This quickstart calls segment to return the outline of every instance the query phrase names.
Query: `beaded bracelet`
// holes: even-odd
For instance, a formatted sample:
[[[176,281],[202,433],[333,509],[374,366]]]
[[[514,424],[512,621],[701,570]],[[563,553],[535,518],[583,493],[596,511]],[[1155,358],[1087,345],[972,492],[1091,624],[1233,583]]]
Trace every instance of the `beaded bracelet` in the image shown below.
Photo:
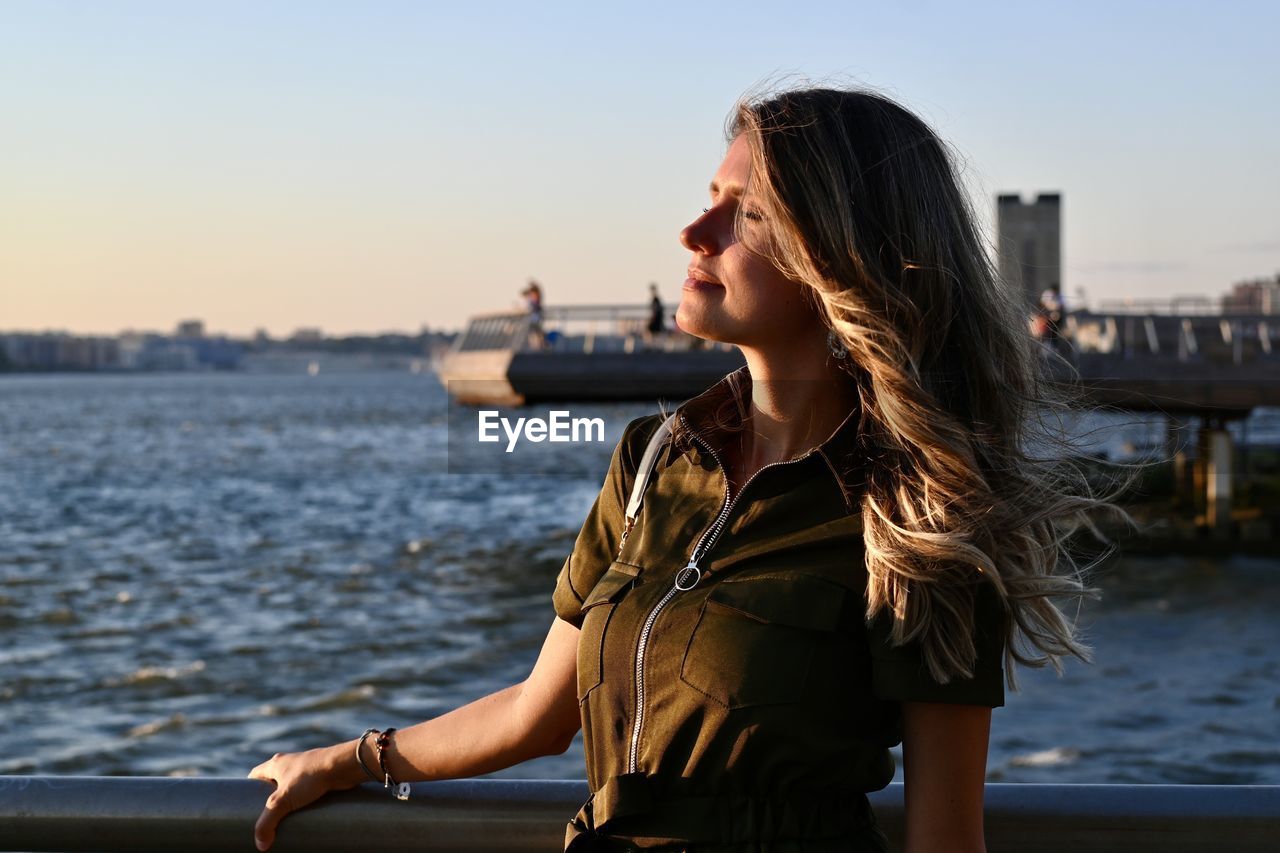
[[[392,794],[399,800],[408,800],[410,793],[410,785],[406,783],[397,783],[390,773],[386,763],[386,756],[390,743],[390,737],[397,730],[390,726],[387,730],[380,732],[375,742],[378,758],[379,766],[384,776],[384,788],[392,788]]]

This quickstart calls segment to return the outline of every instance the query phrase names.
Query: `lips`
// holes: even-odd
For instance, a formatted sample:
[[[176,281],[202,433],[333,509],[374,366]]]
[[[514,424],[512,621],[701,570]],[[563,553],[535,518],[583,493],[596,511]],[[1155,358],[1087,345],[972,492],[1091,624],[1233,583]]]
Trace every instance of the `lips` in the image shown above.
[[[722,289],[724,285],[708,274],[699,269],[691,268],[688,271],[688,276],[684,283],[684,289],[689,290],[705,290]]]

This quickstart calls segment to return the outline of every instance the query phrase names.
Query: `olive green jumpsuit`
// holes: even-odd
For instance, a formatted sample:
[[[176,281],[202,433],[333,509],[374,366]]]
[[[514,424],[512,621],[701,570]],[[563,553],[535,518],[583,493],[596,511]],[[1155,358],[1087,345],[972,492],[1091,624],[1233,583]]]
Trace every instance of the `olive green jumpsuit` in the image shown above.
[[[607,477],[556,583],[553,602],[558,616],[581,628],[577,672],[590,798],[567,828],[566,850],[807,851],[880,851],[888,849],[864,795],[890,783],[895,767],[889,748],[902,740],[901,702],[920,701],[998,706],[1003,704],[1001,612],[991,590],[979,589],[975,598],[977,661],[974,677],[940,684],[930,677],[916,645],[890,646],[888,614],[866,624],[856,411],[820,446],[792,460],[764,467],[731,496],[716,452],[724,438],[712,427],[712,412],[732,394],[727,377],[679,408],[691,438],[659,455],[638,521],[623,541],[624,510],[644,447],[664,418],[656,414],[631,421],[613,455]],[[750,380],[745,367],[737,372],[749,394]],[[699,570],[681,573],[693,561]]]

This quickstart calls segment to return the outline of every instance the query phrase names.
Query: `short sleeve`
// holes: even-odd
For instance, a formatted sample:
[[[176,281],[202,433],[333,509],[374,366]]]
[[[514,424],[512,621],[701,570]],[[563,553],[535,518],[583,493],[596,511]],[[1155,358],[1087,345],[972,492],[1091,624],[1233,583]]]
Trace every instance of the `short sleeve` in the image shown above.
[[[625,511],[640,458],[649,439],[663,419],[660,414],[644,416],[629,423],[615,449],[602,487],[583,524],[573,547],[558,576],[553,593],[553,603],[556,615],[579,628],[582,623],[581,606],[586,596],[613,561],[617,552],[625,519]]]
[[[1005,614],[997,592],[990,582],[983,581],[976,587],[974,605],[976,658],[973,676],[969,678],[954,678],[944,684],[938,683],[930,674],[918,642],[914,641],[895,647],[890,644],[892,613],[885,608],[868,626],[872,671],[872,689],[876,698],[887,701],[918,701],[998,707],[1004,705],[1004,686]]]

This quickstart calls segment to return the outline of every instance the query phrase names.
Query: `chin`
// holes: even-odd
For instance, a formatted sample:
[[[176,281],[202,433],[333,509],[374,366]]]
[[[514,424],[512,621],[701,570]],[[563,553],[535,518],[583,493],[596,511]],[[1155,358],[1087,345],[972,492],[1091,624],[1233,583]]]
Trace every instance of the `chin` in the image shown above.
[[[682,301],[675,315],[675,322],[681,330],[689,334],[707,341],[725,343],[735,343],[726,334],[722,324],[717,322],[715,317],[710,312],[689,306],[686,299]]]

